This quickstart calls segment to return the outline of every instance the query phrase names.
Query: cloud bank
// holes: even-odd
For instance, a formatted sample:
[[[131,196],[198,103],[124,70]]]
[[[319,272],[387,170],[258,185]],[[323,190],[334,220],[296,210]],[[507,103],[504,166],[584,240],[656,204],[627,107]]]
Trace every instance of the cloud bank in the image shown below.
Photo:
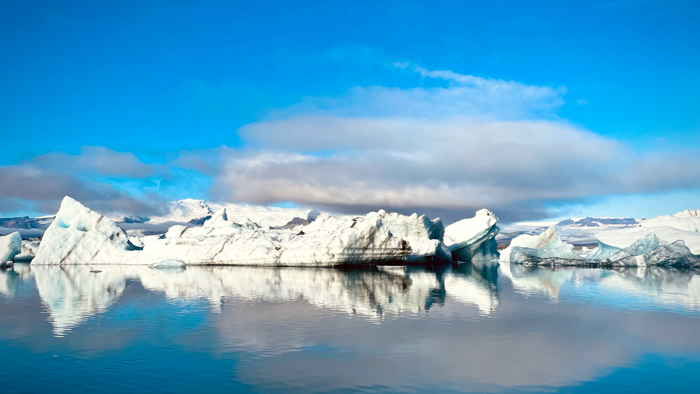
[[[223,149],[211,192],[215,198],[260,203],[287,201],[339,211],[357,213],[382,208],[409,213],[415,211],[439,215],[448,221],[471,215],[477,208],[488,207],[508,221],[546,217],[552,205],[610,194],[641,193],[692,187],[700,181],[699,159],[692,157],[675,157],[667,155],[639,156],[619,142],[602,136],[558,118],[555,111],[564,103],[566,89],[526,85],[518,82],[487,79],[445,71],[434,71],[412,67],[423,78],[444,80],[448,85],[443,87],[401,89],[385,87],[354,88],[340,98],[311,98],[264,121],[249,124],[238,130],[248,149]],[[401,68],[412,68],[405,64],[396,64]]]
[[[54,152],[38,156],[15,165],[0,167],[0,208],[0,212],[29,211],[51,213],[56,212],[63,197],[68,195],[81,201],[93,209],[108,213],[118,213],[145,215],[160,212],[162,198],[156,194],[146,193],[144,197],[138,198],[128,192],[113,185],[113,179],[143,179],[168,172],[163,166],[146,164],[131,153],[118,152],[104,147],[94,147],[84,146],[79,155],[71,155],[61,152]]]

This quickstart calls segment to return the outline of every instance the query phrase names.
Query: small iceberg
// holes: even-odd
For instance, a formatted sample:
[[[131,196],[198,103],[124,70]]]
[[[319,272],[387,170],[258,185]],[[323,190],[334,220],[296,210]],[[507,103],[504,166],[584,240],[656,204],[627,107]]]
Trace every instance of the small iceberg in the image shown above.
[[[3,262],[12,261],[21,251],[22,245],[22,241],[21,236],[19,232],[14,232],[10,234],[5,236],[0,236],[0,261]]]
[[[149,268],[154,269],[186,269],[186,264],[181,260],[171,259],[167,259],[162,261],[155,263],[149,265]]]

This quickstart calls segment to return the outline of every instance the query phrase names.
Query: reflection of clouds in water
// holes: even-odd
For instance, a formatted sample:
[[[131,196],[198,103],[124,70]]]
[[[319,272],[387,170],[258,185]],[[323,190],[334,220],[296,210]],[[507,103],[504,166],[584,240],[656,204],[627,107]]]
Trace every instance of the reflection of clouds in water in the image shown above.
[[[696,271],[657,267],[639,267],[619,268],[611,270],[571,268],[525,267],[521,265],[500,262],[500,272],[510,280],[515,290],[526,296],[538,294],[547,295],[552,301],[559,302],[560,292],[565,283],[572,283],[577,289],[572,291],[572,296],[585,302],[592,302],[590,297],[604,291],[603,298],[598,297],[596,301],[605,301],[606,304],[624,309],[633,306],[622,301],[624,297],[632,296],[652,303],[661,307],[679,308],[689,311],[700,311],[700,274]],[[583,288],[586,283],[593,287]]]
[[[290,342],[301,346],[283,351],[279,347],[271,358],[253,358],[237,365],[236,376],[245,382],[266,389],[296,389],[310,391],[326,391],[387,386],[394,391],[409,390],[430,391],[431,386],[438,387],[433,391],[499,391],[503,387],[537,386],[535,391],[577,384],[607,374],[611,368],[633,364],[645,352],[700,351],[700,339],[697,335],[697,321],[675,314],[629,314],[610,309],[601,309],[582,304],[553,304],[536,299],[528,301],[520,297],[510,298],[513,294],[507,289],[505,297],[512,302],[487,319],[459,318],[450,310],[460,306],[446,303],[445,308],[431,311],[430,315],[408,320],[386,319],[380,327],[328,318],[320,329],[314,322],[299,326],[292,315],[275,322],[275,327],[290,327],[290,331],[254,330],[259,321],[245,313],[225,313],[219,321],[220,336],[231,343],[242,342],[272,345]],[[310,347],[329,349],[325,355],[305,350]]]
[[[397,390],[444,391],[498,391],[505,387],[535,386],[538,391],[574,384],[607,374],[610,368],[632,364],[646,352],[700,352],[700,339],[697,335],[698,320],[685,315],[665,312],[630,313],[585,302],[567,302],[569,290],[581,292],[584,300],[591,286],[610,288],[609,299],[634,289],[664,302],[697,305],[697,274],[668,270],[555,270],[539,268],[499,272],[499,267],[463,265],[442,272],[400,267],[349,271],[322,269],[234,267],[194,267],[181,272],[152,270],[145,267],[123,266],[102,266],[98,275],[85,266],[35,266],[24,272],[23,280],[34,279],[56,335],[67,335],[70,329],[105,311],[121,299],[134,296],[126,289],[130,281],[139,281],[149,292],[160,293],[170,300],[207,300],[211,307],[191,310],[204,315],[209,323],[198,328],[203,335],[188,336],[177,318],[143,322],[139,312],[123,326],[136,327],[165,324],[180,344],[199,350],[201,345],[225,358],[232,351],[239,360],[233,372],[236,379],[263,389],[275,388],[304,391],[324,391],[386,386]],[[104,346],[91,329],[69,336],[87,348]],[[560,293],[561,283],[570,282],[558,303],[546,302]],[[162,335],[162,330],[147,328],[138,335]],[[538,297],[522,298],[522,294],[544,294],[547,298]],[[665,298],[689,290],[684,298]],[[184,304],[174,303],[173,309],[185,311]]]
[[[182,271],[154,270],[138,266],[99,266],[100,272],[95,274],[90,266],[32,266],[41,299],[47,310],[56,335],[60,336],[94,315],[108,310],[124,291],[129,280],[138,280],[146,289],[164,293],[167,298],[175,300],[207,299],[215,312],[221,308],[225,298],[247,301],[288,302],[303,300],[315,306],[378,320],[389,314],[393,315],[414,314],[426,310],[435,302],[443,304],[446,293],[461,303],[474,304],[486,311],[493,311],[498,304],[495,283],[474,279],[475,273],[454,275],[400,267],[370,270],[348,270],[300,268],[238,267],[192,267]]]

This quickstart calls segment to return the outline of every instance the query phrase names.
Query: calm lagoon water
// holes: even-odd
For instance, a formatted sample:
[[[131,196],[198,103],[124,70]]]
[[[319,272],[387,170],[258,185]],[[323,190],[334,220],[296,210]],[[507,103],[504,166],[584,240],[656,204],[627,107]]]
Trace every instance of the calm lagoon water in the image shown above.
[[[177,272],[126,266],[58,267],[17,265],[14,270],[0,271],[0,393],[115,393],[160,392],[185,393],[430,392],[681,393],[700,392],[700,275],[696,272],[656,269],[599,270],[595,269],[528,269],[518,266],[478,267],[467,264],[436,270],[399,267],[365,270],[228,267],[191,267]]]

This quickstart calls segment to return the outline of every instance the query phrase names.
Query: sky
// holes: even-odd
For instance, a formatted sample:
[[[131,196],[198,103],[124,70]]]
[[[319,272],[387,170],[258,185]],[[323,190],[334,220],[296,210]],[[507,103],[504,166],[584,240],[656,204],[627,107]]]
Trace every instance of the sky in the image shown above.
[[[0,1],[0,128],[5,149],[0,157],[0,217],[53,214],[66,194],[95,210],[147,216],[162,213],[164,202],[185,198],[284,206],[297,206],[360,214],[381,208],[404,213],[419,212],[453,221],[487,207],[506,222],[589,216],[645,218],[700,207],[700,5],[695,1],[372,1],[265,1],[247,2],[225,1]]]

